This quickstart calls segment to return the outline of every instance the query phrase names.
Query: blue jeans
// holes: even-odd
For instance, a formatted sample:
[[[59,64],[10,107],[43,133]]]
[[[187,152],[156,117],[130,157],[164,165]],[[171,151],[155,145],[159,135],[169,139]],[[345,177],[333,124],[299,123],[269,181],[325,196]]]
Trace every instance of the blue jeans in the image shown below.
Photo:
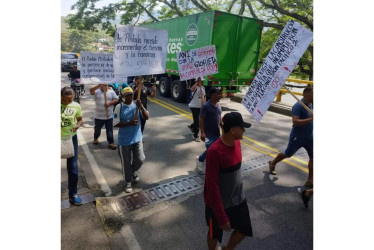
[[[206,149],[199,157],[199,161],[201,162],[204,162],[206,158],[206,154],[207,150],[219,137],[206,137],[205,143]]]
[[[74,149],[74,156],[70,158],[67,159],[68,182],[69,195],[69,199],[70,198],[77,194],[78,173],[78,160],[77,162],[78,156],[78,146],[77,135],[74,135],[72,138]]]
[[[94,137],[94,139],[98,139],[100,136],[101,132],[101,128],[105,125],[107,140],[109,144],[113,144],[114,143],[113,134],[113,118],[112,118],[105,120],[97,119],[95,118]]]

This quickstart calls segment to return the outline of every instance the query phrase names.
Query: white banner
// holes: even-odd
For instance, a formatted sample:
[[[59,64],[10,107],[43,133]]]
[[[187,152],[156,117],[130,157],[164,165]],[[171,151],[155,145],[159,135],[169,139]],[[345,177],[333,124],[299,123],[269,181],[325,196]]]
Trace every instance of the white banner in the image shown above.
[[[90,84],[90,83],[94,84],[101,83],[109,83],[114,81],[113,55],[113,53],[97,53],[82,51],[80,52],[81,58],[81,70],[80,68],[81,76],[81,82],[85,84]]]
[[[242,101],[243,106],[250,112],[255,120],[259,122],[262,118],[287,78],[297,64],[299,60],[313,39],[313,33],[298,23],[292,20],[288,21],[288,22],[267,56],[263,64],[255,77]]]
[[[117,79],[122,79],[127,82],[127,76],[133,76],[157,74],[165,73],[167,49],[168,37],[168,30],[153,29],[135,26],[121,26],[116,28],[114,52],[114,74]]]
[[[177,52],[177,60],[179,73],[181,81],[214,74],[218,73],[218,66],[216,56],[216,50],[215,45],[211,45],[213,46],[208,46],[200,48],[185,51]]]

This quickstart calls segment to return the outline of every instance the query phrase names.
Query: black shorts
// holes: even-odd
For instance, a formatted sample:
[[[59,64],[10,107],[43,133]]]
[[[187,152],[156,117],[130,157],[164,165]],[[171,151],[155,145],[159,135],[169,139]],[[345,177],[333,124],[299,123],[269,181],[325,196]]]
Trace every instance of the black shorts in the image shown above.
[[[251,222],[248,207],[245,199],[242,203],[236,206],[225,209],[226,214],[228,217],[230,222],[231,228],[236,230],[246,236],[251,237],[253,236]],[[206,222],[209,228],[208,235],[210,239],[217,239],[220,243],[222,240],[223,230],[220,228],[212,209],[206,205],[205,214]]]

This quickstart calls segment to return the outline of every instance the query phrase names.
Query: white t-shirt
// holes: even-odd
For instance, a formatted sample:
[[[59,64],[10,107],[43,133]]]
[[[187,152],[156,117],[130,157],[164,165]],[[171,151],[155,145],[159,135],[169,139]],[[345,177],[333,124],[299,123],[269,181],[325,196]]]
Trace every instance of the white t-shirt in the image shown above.
[[[198,87],[197,87],[195,91],[197,92],[193,93],[192,92],[193,97],[191,101],[188,105],[190,108],[201,108],[201,102],[200,87]],[[203,97],[205,96],[205,90],[204,86],[201,87],[202,89]]]
[[[106,116],[106,110],[104,104],[105,103],[104,96],[104,92],[103,92],[99,89],[98,88],[95,92],[94,96],[95,104],[95,117],[96,119],[105,120],[113,118],[113,106],[109,106],[108,109],[108,119]],[[109,90],[109,88],[106,93],[107,103],[111,102],[114,99],[118,99],[118,97],[113,90]]]

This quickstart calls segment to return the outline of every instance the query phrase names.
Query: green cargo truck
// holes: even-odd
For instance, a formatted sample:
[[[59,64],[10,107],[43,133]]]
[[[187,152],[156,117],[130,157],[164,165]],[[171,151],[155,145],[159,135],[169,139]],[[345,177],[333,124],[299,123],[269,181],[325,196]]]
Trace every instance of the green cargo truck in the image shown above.
[[[214,10],[196,14],[153,23],[143,24],[142,26],[146,27],[164,29],[168,29],[168,40],[166,70],[165,74],[155,76],[159,82],[159,90],[161,95],[165,97],[171,96],[174,100],[179,102],[188,101],[189,93],[189,88],[194,82],[194,80],[182,81],[179,80],[178,68],[176,54],[178,52],[207,46],[211,45],[215,45],[219,73],[205,77],[204,84],[207,90],[212,86],[222,87],[223,92],[227,93],[239,91],[239,87],[245,85],[249,85],[255,76],[257,69],[260,50],[260,45],[263,22],[261,20],[250,18]]]

